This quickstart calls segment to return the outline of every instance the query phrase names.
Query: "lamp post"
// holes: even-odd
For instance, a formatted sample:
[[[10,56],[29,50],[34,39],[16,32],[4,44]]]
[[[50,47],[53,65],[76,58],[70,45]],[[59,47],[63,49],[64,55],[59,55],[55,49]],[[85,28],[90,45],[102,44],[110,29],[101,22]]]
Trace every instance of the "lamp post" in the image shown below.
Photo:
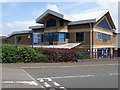
[[[32,29],[32,48],[34,48],[34,31]]]

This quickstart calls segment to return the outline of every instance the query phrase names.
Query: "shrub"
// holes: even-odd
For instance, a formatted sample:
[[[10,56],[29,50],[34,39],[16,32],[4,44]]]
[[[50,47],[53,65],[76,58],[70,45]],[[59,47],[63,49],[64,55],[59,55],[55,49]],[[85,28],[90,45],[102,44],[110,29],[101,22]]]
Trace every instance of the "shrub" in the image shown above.
[[[35,53],[43,54],[43,48],[39,47],[34,47],[34,50],[37,52]]]
[[[47,62],[45,63],[50,62],[46,55],[42,54],[36,54],[36,56],[34,60],[34,62],[38,63],[41,62]]]
[[[17,57],[18,51],[17,50],[17,46],[13,45],[2,45],[2,62],[5,63],[10,63],[17,62]]]
[[[59,49],[45,49],[44,48],[43,53],[47,55],[49,60],[52,62],[63,62],[72,61],[76,61],[75,55],[75,51],[73,50]]]
[[[36,51],[33,49],[29,47],[22,46],[12,45],[8,45],[4,44],[6,45],[2,45],[2,62],[5,63],[11,63],[22,62],[26,63],[30,62],[34,62],[36,55]]]
[[[82,54],[78,52],[77,54],[76,52],[76,56],[77,60],[82,59],[89,59],[89,56],[87,55]]]
[[[18,50],[17,54],[18,52],[17,56],[18,58],[18,62],[25,62],[23,63],[33,62],[35,58],[36,54],[36,51],[33,49],[29,47],[19,47],[17,48]]]

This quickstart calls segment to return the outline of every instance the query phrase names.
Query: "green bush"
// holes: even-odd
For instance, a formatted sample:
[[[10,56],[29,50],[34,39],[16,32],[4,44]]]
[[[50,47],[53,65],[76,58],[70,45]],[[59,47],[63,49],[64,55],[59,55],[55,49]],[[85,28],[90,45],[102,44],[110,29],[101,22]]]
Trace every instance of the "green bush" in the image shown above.
[[[36,51],[33,49],[29,47],[19,47],[17,48],[18,54],[16,55],[18,59],[18,62],[25,62],[23,63],[33,62],[35,58],[36,54]]]
[[[2,45],[2,62],[5,63],[10,63],[17,62],[18,57],[17,59],[18,50],[17,52],[17,46],[13,45]]]
[[[84,59],[89,59],[89,56],[87,55],[82,54],[78,52],[77,54],[76,52],[76,56],[77,60]]]
[[[34,60],[34,62],[38,63],[41,62],[47,62],[45,63],[50,62],[46,55],[42,54],[38,54],[40,53],[36,54],[36,56]]]
[[[40,49],[41,48],[36,49],[32,49],[31,47],[22,46],[12,45],[8,45],[4,44],[6,45],[2,45],[2,63],[13,63],[22,62],[27,63],[31,62],[38,62],[39,61],[38,58],[41,61],[44,61],[45,59],[41,60],[42,59],[41,57],[40,59],[40,57],[37,53]],[[41,53],[43,52],[39,52],[39,54]],[[37,60],[37,61],[36,60],[37,57],[38,59]],[[47,56],[46,58],[47,61]]]

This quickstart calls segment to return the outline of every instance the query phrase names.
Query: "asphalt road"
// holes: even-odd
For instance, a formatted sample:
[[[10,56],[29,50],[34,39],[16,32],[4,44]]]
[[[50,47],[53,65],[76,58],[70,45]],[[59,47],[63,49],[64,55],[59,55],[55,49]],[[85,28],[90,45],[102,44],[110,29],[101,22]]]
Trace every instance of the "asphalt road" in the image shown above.
[[[26,72],[32,77],[41,85],[48,90],[55,90],[55,88],[59,88],[61,90],[69,90],[69,88],[118,88],[118,74],[119,76],[118,69],[118,65],[114,64],[102,65],[80,66],[57,67],[58,66],[54,67],[40,68],[24,68],[25,73]]]

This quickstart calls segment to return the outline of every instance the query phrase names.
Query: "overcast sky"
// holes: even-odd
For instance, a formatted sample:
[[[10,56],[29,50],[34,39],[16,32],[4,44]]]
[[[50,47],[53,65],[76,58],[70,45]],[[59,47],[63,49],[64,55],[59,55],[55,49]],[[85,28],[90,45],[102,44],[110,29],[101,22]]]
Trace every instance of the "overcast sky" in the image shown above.
[[[36,25],[35,20],[38,16],[39,16],[45,11],[48,9],[54,10],[61,13],[66,14],[76,14],[88,11],[100,10],[104,10],[105,9],[109,10],[112,17],[115,23],[116,27],[119,25],[117,25],[118,21],[118,2],[102,2],[105,0],[99,1],[89,2],[85,1],[87,2],[8,2],[6,1],[3,3],[2,4],[0,3],[2,10],[0,8],[0,12],[2,12],[2,18],[0,16],[0,21],[3,20],[0,23],[0,28],[2,31],[2,35],[6,35],[9,34],[14,31],[19,31],[28,29],[30,25],[31,26]]]

